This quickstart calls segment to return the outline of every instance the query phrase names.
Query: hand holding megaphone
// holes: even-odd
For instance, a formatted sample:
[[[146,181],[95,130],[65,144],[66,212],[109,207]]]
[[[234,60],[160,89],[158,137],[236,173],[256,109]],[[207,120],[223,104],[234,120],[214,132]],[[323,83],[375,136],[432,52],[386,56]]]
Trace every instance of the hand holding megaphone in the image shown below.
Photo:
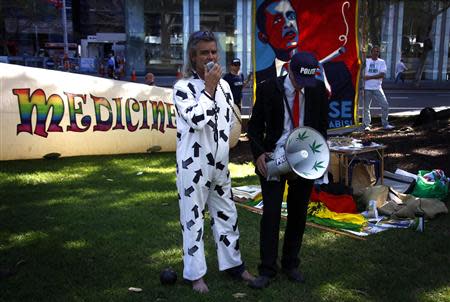
[[[208,94],[213,97],[214,97],[215,91],[218,84],[221,78],[222,74],[222,69],[220,65],[211,61],[205,65],[204,77],[205,83],[205,89]]]
[[[266,162],[268,158],[270,158],[269,154],[267,153],[263,153],[257,158],[256,163],[256,167],[262,176],[267,178],[267,166]]]

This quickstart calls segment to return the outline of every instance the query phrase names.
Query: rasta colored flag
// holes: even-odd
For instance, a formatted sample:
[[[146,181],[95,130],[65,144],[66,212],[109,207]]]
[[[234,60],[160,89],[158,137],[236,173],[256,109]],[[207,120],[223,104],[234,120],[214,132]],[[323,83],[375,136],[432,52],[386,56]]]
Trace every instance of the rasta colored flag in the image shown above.
[[[358,0],[324,0],[320,1],[302,0],[257,0],[255,13],[256,19],[256,24],[254,40],[255,50],[253,54],[256,80],[256,84],[267,79],[286,74],[286,64],[297,51],[308,51],[314,53],[321,64],[320,72],[317,77],[325,82],[330,93],[329,104],[329,128],[338,128],[355,125],[357,117],[357,89],[360,65],[360,61],[358,57],[357,29],[357,10]]]

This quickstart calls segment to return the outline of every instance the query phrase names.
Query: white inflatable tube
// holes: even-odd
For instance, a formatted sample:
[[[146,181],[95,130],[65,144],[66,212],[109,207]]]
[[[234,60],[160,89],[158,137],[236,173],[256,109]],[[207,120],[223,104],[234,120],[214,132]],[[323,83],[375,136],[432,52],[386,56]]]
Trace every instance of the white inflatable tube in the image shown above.
[[[72,73],[0,63],[0,160],[35,159],[54,153],[67,156],[134,153],[142,153],[152,151],[176,151],[176,112],[172,100],[172,89],[114,80]],[[230,143],[231,148],[237,144],[241,129],[237,122],[233,128]]]

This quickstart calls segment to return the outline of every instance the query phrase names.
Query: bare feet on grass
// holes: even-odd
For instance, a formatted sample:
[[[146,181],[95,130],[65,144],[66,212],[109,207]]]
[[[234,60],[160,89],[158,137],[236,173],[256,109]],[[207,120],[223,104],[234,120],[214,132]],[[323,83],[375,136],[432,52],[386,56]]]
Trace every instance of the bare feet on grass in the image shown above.
[[[208,293],[209,291],[208,287],[204,281],[203,278],[200,278],[200,279],[192,281],[192,287],[194,291],[201,293]]]
[[[255,277],[246,270],[241,274],[242,281],[243,279],[246,282],[251,282],[255,280]]]

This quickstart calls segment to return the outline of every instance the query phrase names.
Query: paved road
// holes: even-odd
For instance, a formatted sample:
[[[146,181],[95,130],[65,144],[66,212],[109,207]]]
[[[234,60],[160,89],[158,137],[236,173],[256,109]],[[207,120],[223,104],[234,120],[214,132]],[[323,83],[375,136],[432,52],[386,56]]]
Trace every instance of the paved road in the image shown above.
[[[390,114],[412,111],[419,111],[425,107],[432,107],[439,110],[444,107],[450,108],[450,90],[414,90],[416,91],[408,90],[384,90],[390,106]],[[380,108],[374,101],[372,108],[372,114],[380,114]],[[362,110],[361,104],[358,109]]]
[[[419,111],[425,107],[432,107],[438,110],[445,108],[450,108],[450,90],[384,90],[390,106],[390,114],[399,114],[402,112]],[[247,116],[251,111],[251,91],[247,90],[244,93],[243,107],[242,114]],[[380,107],[374,102],[372,105],[372,115],[380,115]],[[359,107],[359,112],[362,112],[362,103]]]
[[[402,112],[419,111],[425,107],[439,108],[444,107],[450,108],[450,83],[440,83],[440,85],[436,85],[437,83],[422,81],[423,88],[412,88],[411,83],[399,84],[395,84],[390,81],[386,81],[384,88],[385,93],[388,99],[390,106],[390,114],[399,114]],[[251,113],[252,101],[252,89],[248,87],[243,91],[242,112],[243,117]],[[175,77],[160,76],[156,78],[157,86],[172,87]],[[376,115],[380,114],[380,108],[377,104],[373,104],[372,110],[372,114]],[[139,77],[139,82],[143,82],[143,77]],[[434,86],[438,87],[440,89],[433,89]],[[359,106],[360,110],[359,113],[363,109]]]

